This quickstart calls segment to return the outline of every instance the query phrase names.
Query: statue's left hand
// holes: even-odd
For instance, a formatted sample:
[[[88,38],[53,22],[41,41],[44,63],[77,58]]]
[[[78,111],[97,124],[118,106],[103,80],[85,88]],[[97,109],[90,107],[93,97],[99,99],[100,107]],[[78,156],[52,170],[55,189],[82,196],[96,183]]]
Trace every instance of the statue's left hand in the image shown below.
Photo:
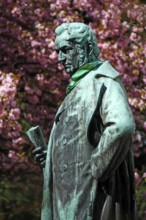
[[[47,151],[48,150],[42,150],[42,148],[40,147],[36,148],[32,151],[32,152],[35,157],[36,161],[39,162],[40,166],[44,168],[45,166]]]

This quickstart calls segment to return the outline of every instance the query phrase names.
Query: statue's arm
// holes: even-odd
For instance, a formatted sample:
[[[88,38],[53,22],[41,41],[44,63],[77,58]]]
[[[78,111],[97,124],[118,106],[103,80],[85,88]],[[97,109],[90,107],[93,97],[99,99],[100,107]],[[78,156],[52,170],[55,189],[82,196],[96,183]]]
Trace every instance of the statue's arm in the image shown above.
[[[102,103],[100,109],[100,115],[105,129],[104,130],[97,147],[96,148],[91,157],[91,171],[93,176],[97,179],[105,180],[107,178],[112,174],[112,172],[116,170],[124,158],[132,144],[133,138],[134,127],[135,127],[132,114],[124,91],[119,83],[109,78],[105,78],[104,83],[107,88],[102,100]]]
[[[43,142],[45,142],[43,139],[42,135],[41,133],[41,138],[39,139],[38,137],[34,138],[38,141],[36,141],[37,143],[33,145],[35,145],[35,149],[32,152],[34,156],[36,161],[39,163],[42,168],[46,168],[45,167],[47,156],[47,151],[51,150],[47,148],[50,148],[52,147],[52,136],[53,130],[55,126],[55,122],[54,124],[51,131],[49,140],[48,147],[45,145],[47,144]],[[51,154],[51,152],[49,155],[50,158]]]

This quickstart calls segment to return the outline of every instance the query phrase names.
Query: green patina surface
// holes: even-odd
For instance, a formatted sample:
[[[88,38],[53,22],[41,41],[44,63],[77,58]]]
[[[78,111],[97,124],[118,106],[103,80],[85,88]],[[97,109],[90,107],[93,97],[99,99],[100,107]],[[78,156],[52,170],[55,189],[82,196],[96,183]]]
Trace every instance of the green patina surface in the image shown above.
[[[133,141],[134,124],[133,117],[130,109],[125,91],[119,79],[119,74],[111,65],[108,61],[102,62],[98,60],[99,51],[94,33],[87,25],[80,23],[64,23],[56,29],[56,38],[55,42],[58,55],[58,60],[64,65],[66,72],[71,76],[71,81],[67,89],[67,95],[57,112],[49,140],[47,158],[44,173],[44,181],[43,202],[41,220],[90,220],[94,219],[103,220],[135,220],[135,198],[134,189],[132,139]],[[52,183],[53,187],[49,187]]]

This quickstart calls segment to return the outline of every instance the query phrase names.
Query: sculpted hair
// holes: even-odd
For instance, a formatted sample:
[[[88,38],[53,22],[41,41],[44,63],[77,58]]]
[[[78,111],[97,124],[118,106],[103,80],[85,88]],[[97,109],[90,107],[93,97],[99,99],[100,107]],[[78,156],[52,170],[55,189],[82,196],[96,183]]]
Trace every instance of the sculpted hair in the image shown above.
[[[76,42],[77,43],[88,43],[88,42],[92,43],[93,47],[93,54],[98,57],[100,52],[98,47],[97,44],[97,40],[95,35],[92,29],[88,26],[83,23],[74,22],[70,23],[64,23],[57,27],[55,31],[56,35],[56,37],[60,35],[65,32],[67,32],[67,36],[66,34],[67,40]]]

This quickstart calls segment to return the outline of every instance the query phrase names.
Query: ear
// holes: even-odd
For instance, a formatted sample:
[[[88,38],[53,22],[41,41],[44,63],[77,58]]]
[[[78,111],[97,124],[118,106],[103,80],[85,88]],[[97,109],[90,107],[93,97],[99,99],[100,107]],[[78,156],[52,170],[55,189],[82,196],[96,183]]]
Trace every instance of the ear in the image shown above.
[[[88,54],[91,55],[93,51],[93,46],[92,42],[89,41],[87,46]]]

